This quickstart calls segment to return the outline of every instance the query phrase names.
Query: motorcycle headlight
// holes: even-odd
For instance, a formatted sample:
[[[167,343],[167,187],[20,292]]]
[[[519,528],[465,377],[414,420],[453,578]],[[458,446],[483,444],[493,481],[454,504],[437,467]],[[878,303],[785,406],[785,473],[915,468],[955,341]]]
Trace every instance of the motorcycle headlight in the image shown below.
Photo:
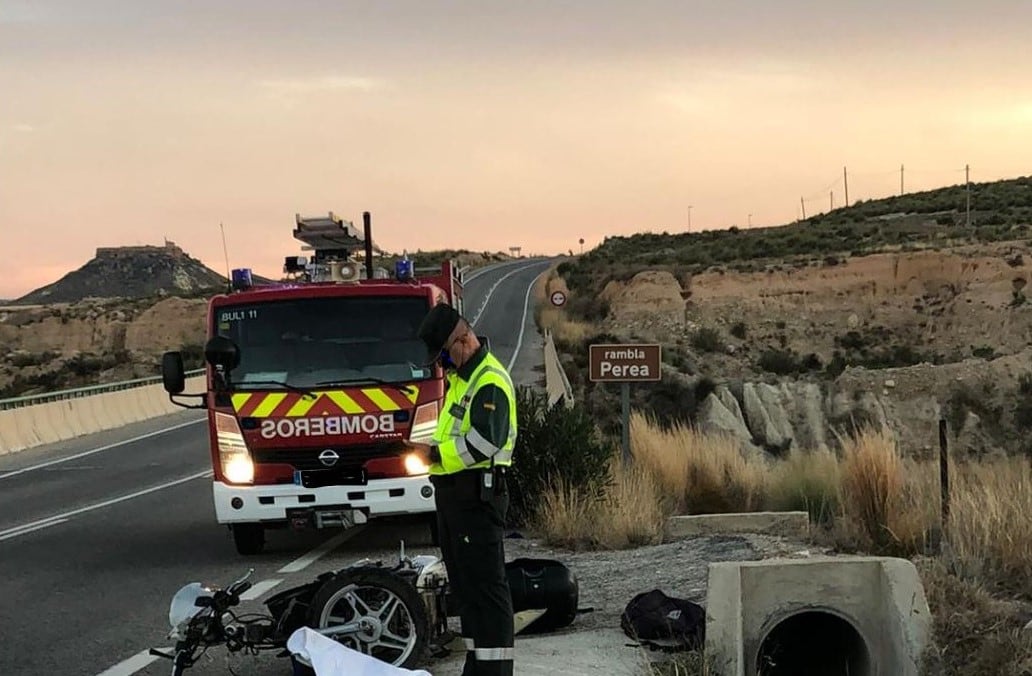
[[[206,607],[198,606],[197,599],[204,597],[211,597],[212,592],[200,583],[196,582],[183,586],[173,597],[170,604],[168,617],[170,625],[173,631],[184,629],[197,615],[206,610]]]

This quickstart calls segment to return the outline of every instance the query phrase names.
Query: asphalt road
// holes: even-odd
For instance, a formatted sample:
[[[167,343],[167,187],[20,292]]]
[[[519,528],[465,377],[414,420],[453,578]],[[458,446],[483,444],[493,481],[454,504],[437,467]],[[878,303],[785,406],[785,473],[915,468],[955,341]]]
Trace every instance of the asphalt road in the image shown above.
[[[202,412],[188,411],[0,458],[0,673],[23,676],[169,674],[168,662],[146,655],[149,647],[166,647],[168,600],[182,585],[195,581],[226,585],[252,567],[254,584],[243,610],[259,609],[263,597],[306,581],[323,571],[365,557],[396,558],[401,539],[409,553],[436,553],[424,525],[403,520],[349,533],[271,531],[264,554],[245,558],[236,553],[229,531],[215,523],[209,481],[209,460]],[[465,310],[478,332],[490,336],[494,353],[511,368],[517,384],[530,384],[539,378],[540,342],[533,324],[533,299],[527,291],[550,262],[539,260],[504,264],[477,272],[466,280]],[[290,674],[289,662],[271,657],[234,656],[229,662],[237,674]],[[216,651],[190,671],[194,674],[228,674],[225,651]]]

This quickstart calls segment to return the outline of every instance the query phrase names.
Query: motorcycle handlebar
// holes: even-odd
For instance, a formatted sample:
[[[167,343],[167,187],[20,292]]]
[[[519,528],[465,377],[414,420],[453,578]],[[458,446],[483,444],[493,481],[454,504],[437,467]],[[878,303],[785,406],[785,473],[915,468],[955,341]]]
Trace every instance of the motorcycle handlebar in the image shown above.
[[[242,581],[242,582],[235,584],[228,590],[230,595],[236,598],[237,597],[249,589],[253,586],[251,582],[247,581]]]

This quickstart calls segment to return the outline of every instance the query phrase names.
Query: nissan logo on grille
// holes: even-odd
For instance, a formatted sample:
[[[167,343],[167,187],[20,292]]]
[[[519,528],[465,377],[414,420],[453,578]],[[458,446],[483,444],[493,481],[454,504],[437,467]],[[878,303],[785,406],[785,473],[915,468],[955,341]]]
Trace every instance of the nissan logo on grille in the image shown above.
[[[330,467],[336,464],[339,458],[338,453],[331,449],[326,449],[319,454],[318,459],[325,466]]]

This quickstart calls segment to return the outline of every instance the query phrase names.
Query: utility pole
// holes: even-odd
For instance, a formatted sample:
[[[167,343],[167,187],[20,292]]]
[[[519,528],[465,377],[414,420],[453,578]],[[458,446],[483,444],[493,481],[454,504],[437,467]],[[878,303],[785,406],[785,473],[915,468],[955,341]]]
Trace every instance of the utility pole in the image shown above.
[[[843,174],[845,194],[845,205],[847,208],[850,204],[849,200],[848,185],[848,180],[846,166],[843,169]]]
[[[748,214],[748,226],[751,227],[752,225],[752,213]]]
[[[970,214],[970,187],[969,164],[965,164],[966,188],[966,227],[971,227]]]
[[[904,193],[904,166],[905,165],[901,164],[900,175],[900,195],[902,196]]]
[[[687,224],[688,232],[691,232],[691,213],[692,205],[688,205],[687,210]]]
[[[830,203],[829,211],[834,210],[833,189],[829,194],[829,205]]]
[[[802,198],[801,196],[800,201],[802,213],[802,220],[806,220],[805,203],[803,196]]]

